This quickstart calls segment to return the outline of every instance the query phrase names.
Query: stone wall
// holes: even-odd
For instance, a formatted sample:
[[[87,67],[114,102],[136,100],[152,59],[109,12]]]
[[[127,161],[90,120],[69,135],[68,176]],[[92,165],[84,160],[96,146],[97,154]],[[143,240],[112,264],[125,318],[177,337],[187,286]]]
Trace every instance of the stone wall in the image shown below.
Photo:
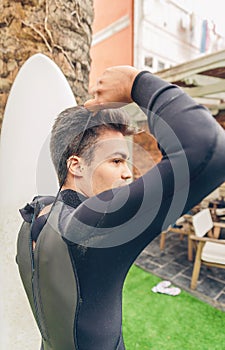
[[[42,53],[48,56],[60,67],[67,79],[73,91],[78,104],[83,103],[88,94],[88,86],[90,66],[90,56],[89,52],[91,43],[93,15],[93,0],[70,0],[65,1],[59,0],[25,0],[21,1],[11,0],[3,0],[0,4],[0,75],[1,82],[0,87],[0,123],[2,122],[3,114],[7,99],[10,89],[19,69],[26,60],[32,55],[36,53]]]

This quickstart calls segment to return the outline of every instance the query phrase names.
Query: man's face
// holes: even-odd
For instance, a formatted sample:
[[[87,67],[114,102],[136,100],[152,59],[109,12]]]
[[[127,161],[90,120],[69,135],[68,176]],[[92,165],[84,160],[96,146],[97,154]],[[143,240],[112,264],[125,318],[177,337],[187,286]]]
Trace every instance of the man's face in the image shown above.
[[[82,187],[82,192],[88,197],[98,194],[102,192],[113,188],[122,186],[127,184],[127,180],[131,178],[132,174],[128,167],[127,162],[129,155],[127,144],[124,136],[119,132],[112,130],[105,130],[99,137],[97,143],[93,146],[95,147],[93,159],[90,165],[84,165]]]

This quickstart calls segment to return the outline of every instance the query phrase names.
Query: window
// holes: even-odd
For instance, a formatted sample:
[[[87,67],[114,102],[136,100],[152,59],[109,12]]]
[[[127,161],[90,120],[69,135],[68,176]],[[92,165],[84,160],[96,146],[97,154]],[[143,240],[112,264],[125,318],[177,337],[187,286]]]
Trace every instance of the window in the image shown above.
[[[165,67],[165,63],[161,61],[158,61],[157,67],[158,69],[158,71],[163,70]]]
[[[144,62],[145,66],[152,68],[153,66],[153,57],[149,56],[145,56]]]

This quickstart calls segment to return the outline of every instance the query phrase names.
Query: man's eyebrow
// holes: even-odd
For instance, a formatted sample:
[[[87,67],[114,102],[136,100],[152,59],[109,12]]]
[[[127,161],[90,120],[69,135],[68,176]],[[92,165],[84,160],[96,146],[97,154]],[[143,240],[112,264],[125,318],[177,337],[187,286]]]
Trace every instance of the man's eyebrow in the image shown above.
[[[120,157],[126,160],[130,159],[129,158],[129,155],[127,153],[118,151],[119,152],[115,152],[109,155],[109,159],[111,157],[121,156]]]

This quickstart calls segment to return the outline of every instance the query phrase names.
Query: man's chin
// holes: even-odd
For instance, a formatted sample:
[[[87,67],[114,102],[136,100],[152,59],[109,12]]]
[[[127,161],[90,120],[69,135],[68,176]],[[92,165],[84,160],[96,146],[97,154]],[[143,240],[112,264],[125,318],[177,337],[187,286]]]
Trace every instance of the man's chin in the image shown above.
[[[129,183],[125,182],[120,183],[122,182],[120,182],[115,184],[112,186],[112,189],[123,187],[127,185]]]

